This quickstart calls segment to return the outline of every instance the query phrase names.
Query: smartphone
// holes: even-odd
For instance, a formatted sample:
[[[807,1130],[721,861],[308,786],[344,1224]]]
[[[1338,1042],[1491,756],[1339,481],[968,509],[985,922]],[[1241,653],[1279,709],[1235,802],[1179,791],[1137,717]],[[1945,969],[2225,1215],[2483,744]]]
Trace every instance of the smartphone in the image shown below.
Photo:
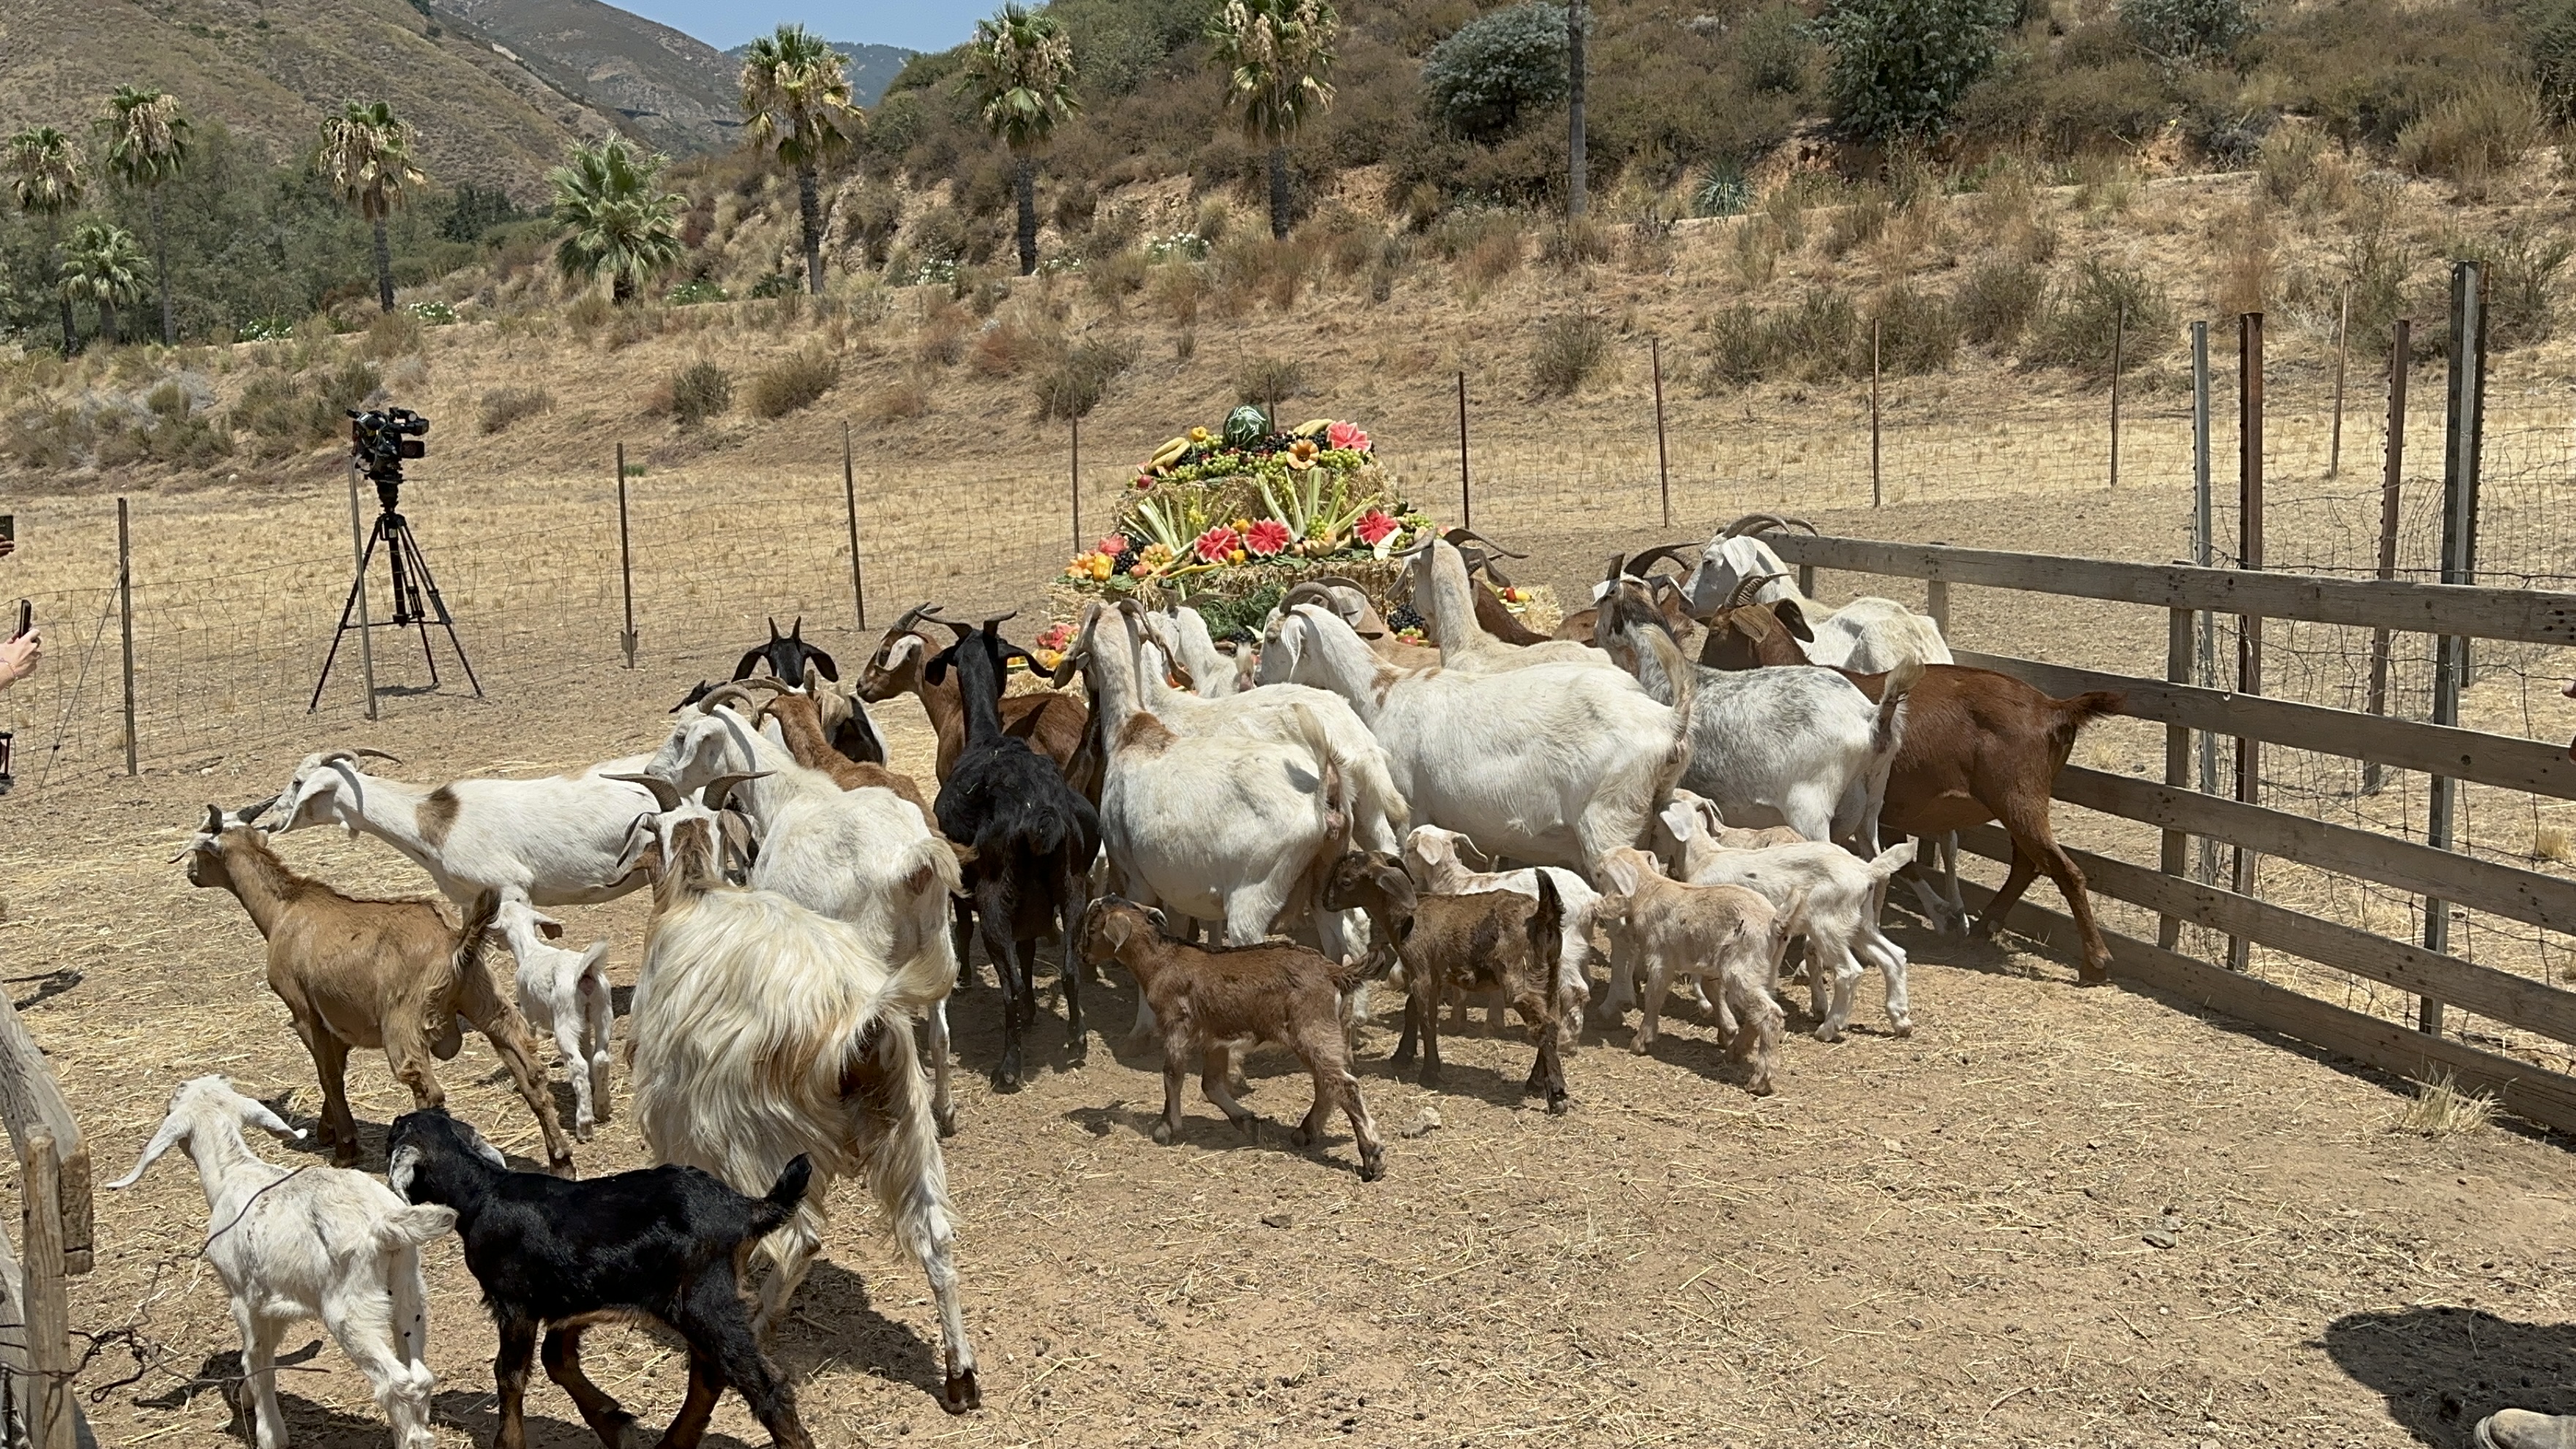
[[[10,637],[14,639],[23,637],[29,633],[32,627],[32,601],[23,597],[19,602],[15,630]]]

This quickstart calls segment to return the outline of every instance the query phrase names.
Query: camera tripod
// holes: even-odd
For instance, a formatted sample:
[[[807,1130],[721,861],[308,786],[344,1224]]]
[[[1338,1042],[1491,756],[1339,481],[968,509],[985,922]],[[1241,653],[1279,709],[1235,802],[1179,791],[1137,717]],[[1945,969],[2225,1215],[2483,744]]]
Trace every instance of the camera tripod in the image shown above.
[[[370,718],[373,713],[372,650],[364,630],[387,627],[418,630],[433,690],[440,680],[427,624],[435,616],[478,699],[484,694],[455,630],[453,620],[410,526],[397,507],[399,476],[391,480],[376,479],[381,508],[362,552],[342,614],[307,711],[316,711],[342,641],[352,630],[360,631],[370,687]],[[389,620],[378,622],[365,617],[366,574],[380,544],[386,549],[395,611]]]

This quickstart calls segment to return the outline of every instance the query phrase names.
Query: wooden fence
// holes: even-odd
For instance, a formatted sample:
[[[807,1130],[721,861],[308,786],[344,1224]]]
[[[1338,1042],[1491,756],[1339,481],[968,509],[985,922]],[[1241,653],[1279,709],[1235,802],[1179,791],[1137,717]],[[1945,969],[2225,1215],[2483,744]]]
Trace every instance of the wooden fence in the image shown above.
[[[2115,972],[2312,1045],[2420,1081],[2447,1070],[2463,1088],[2491,1093],[2511,1112],[2562,1130],[2576,1130],[2576,1078],[2337,1005],[2172,950],[2183,922],[2203,926],[2563,1042],[2576,1043],[2576,993],[2189,878],[2184,869],[2186,837],[2203,837],[2558,932],[2576,932],[2576,881],[2189,789],[2189,732],[2194,730],[2558,798],[2576,800],[2576,763],[2563,748],[2530,740],[2189,685],[2194,620],[2199,611],[2239,615],[2251,629],[2265,618],[2554,646],[2576,646],[2576,594],[2155,565],[1772,532],[1763,537],[1810,587],[1816,568],[1927,580],[1931,611],[1946,629],[1950,587],[1974,585],[2158,607],[2170,611],[2168,679],[2142,678],[1960,651],[1958,663],[2012,674],[2058,697],[2099,688],[2125,692],[2125,714],[2167,725],[2166,773],[2162,784],[2071,765],[2058,777],[2056,798],[2162,830],[2162,860],[2154,867],[2073,850],[2094,892],[2157,912],[2162,924],[2155,944],[2106,931]],[[2007,923],[2059,948],[2077,944],[2070,918],[2025,902]],[[2008,862],[2011,843],[1998,827],[1962,832],[1962,849]]]
[[[94,1449],[94,1441],[76,1399],[72,1378],[81,1359],[71,1345],[67,1277],[88,1274],[93,1264],[91,1174],[87,1144],[41,1052],[4,995],[0,997],[0,1109],[21,1169],[23,1259],[0,1232],[0,1408],[7,1443],[39,1449]]]

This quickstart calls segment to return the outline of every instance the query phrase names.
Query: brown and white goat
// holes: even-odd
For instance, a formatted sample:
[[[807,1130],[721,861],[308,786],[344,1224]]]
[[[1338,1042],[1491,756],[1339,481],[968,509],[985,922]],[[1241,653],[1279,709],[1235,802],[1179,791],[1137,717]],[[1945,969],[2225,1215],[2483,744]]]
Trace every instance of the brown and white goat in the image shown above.
[[[830,776],[844,791],[884,787],[920,810],[935,831],[936,817],[911,776],[882,765],[853,760],[833,745],[820,703],[813,694],[795,691],[768,679],[754,678],[726,688],[765,690],[771,697],[757,709],[755,723],[775,721],[785,746],[798,763]],[[719,695],[709,695],[710,709]]]
[[[1238,1043],[1282,1045],[1295,1053],[1314,1076],[1315,1100],[1290,1140],[1300,1147],[1313,1145],[1336,1106],[1344,1112],[1353,1130],[1363,1180],[1376,1180],[1384,1174],[1382,1145],[1353,1074],[1341,1015],[1343,998],[1371,975],[1366,964],[1338,966],[1307,947],[1281,942],[1212,950],[1182,942],[1164,933],[1162,914],[1115,896],[1094,902],[1081,929],[1081,953],[1094,966],[1114,959],[1130,970],[1154,1015],[1164,1046],[1165,1111],[1153,1134],[1158,1143],[1169,1144],[1180,1131],[1183,1082],[1190,1061],[1200,1061],[1202,1091],[1244,1134],[1257,1140],[1260,1118],[1240,1105],[1227,1088],[1233,1051]]]
[[[2094,918],[2082,872],[2055,840],[2048,815],[2053,786],[2084,723],[2123,708],[2124,695],[2095,690],[2061,700],[2004,673],[1951,664],[1928,664],[1910,692],[1906,725],[1890,776],[1881,817],[1883,832],[1935,839],[1993,819],[2003,825],[2015,848],[2006,881],[1975,920],[1975,933],[1989,936],[2041,870],[2061,889],[2076,923],[2086,958],[2079,978],[2089,983],[2105,980],[2111,956]],[[1732,670],[1808,663],[1800,641],[1813,638],[1795,603],[1749,604],[1742,585],[1710,622],[1700,661],[1708,667]],[[1888,675],[1845,673],[1870,698],[1879,698]],[[1932,892],[1919,873],[1913,878],[1930,903]],[[1959,910],[1955,896],[1934,914]]]
[[[1565,1113],[1569,1104],[1561,1061],[1559,980],[1564,905],[1548,872],[1539,872],[1535,899],[1506,891],[1451,895],[1418,893],[1400,858],[1383,853],[1348,852],[1337,864],[1324,897],[1327,909],[1366,911],[1375,942],[1391,943],[1407,974],[1407,1020],[1392,1062],[1399,1066],[1411,1062],[1418,1039],[1422,1050],[1421,1083],[1436,1086],[1442,1074],[1437,1007],[1453,990],[1498,991],[1525,1022],[1538,1052],[1523,1089],[1546,1094],[1550,1113]]]
[[[460,1017],[485,1036],[540,1125],[551,1167],[569,1172],[573,1156],[543,1072],[530,1050],[524,1018],[484,962],[484,944],[498,914],[499,895],[486,891],[477,898],[462,928],[452,927],[428,900],[357,900],[287,868],[269,848],[266,833],[210,804],[206,823],[181,853],[191,885],[233,892],[267,942],[268,984],[292,1014],[295,1030],[313,1057],[323,1097],[321,1128],[339,1167],[359,1159],[359,1137],[344,1087],[350,1048],[382,1048],[395,1075],[422,1109],[445,1102],[432,1062],[454,1058],[461,1046]]]
[[[1643,1017],[1632,1044],[1634,1052],[1647,1053],[1657,1035],[1659,1008],[1675,976],[1689,974],[1717,982],[1720,1024],[1733,1024],[1732,1055],[1753,1064],[1749,1091],[1769,1096],[1785,1015],[1773,996],[1776,962],[1790,919],[1759,893],[1736,885],[1692,885],[1666,877],[1654,855],[1640,849],[1609,851],[1601,866],[1603,889],[1597,915],[1620,954],[1644,967]]]
[[[956,674],[950,672],[934,683],[925,677],[924,663],[948,647],[920,631],[918,626],[938,612],[926,603],[909,610],[887,631],[862,673],[857,696],[867,703],[880,703],[905,693],[918,695],[936,735],[935,777],[944,784],[967,741],[967,717]],[[1096,764],[1087,771],[1077,758],[1086,740],[1089,713],[1082,699],[1069,692],[1047,690],[1001,696],[999,707],[1003,735],[1020,739],[1054,762],[1078,792],[1097,804],[1099,780]]]

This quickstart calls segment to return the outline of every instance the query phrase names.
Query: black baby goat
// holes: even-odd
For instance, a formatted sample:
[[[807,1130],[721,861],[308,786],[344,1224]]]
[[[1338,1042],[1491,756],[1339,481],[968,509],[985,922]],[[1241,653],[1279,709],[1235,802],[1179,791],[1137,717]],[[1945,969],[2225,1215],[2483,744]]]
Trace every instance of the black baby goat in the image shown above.
[[[685,1403],[660,1443],[666,1449],[695,1449],[724,1388],[737,1388],[777,1446],[811,1449],[788,1384],[759,1349],[737,1278],[750,1245],[787,1222],[807,1190],[812,1165],[802,1154],[789,1162],[765,1198],[745,1197],[699,1168],[667,1165],[579,1182],[513,1170],[471,1125],[437,1108],[407,1113],[394,1122],[388,1138],[388,1178],[396,1193],[411,1203],[454,1208],[466,1259],[498,1327],[499,1449],[522,1449],[524,1398],[542,1328],[544,1367],[610,1449],[623,1449],[635,1420],[581,1371],[579,1339],[595,1323],[639,1319],[659,1320],[688,1343],[691,1375]]]

